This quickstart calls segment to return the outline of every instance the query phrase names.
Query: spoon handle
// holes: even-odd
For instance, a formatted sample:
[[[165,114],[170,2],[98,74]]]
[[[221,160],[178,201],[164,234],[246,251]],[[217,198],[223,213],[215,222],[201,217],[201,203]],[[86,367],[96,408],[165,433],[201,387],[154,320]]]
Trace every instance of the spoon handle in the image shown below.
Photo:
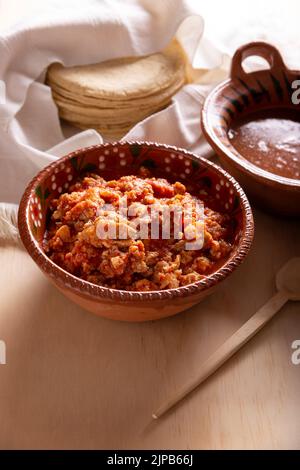
[[[238,330],[217,349],[202,365],[196,377],[195,377],[181,389],[176,392],[173,397],[160,407],[152,416],[155,420],[160,417],[202,383],[230,358],[262,328],[281,308],[288,300],[287,296],[284,292],[279,291],[261,308]]]

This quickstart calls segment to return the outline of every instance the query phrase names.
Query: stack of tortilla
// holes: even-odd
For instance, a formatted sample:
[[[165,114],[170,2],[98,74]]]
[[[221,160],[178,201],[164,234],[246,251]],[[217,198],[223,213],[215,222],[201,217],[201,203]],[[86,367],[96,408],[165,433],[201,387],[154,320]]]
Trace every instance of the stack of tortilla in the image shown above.
[[[47,81],[52,90],[52,96],[58,108],[60,117],[81,129],[94,128],[107,140],[118,139],[123,136],[138,122],[150,115],[166,107],[170,102],[173,96],[187,81],[186,77],[187,61],[184,51],[177,40],[173,40],[170,45],[161,52],[145,56],[116,59],[92,65],[67,67],[57,63],[51,65],[48,70]]]

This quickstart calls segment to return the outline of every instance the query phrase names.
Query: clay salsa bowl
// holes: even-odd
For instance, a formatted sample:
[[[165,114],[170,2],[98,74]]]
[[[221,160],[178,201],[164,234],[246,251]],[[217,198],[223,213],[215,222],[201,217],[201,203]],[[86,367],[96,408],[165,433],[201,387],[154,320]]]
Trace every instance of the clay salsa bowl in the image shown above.
[[[236,178],[245,190],[250,199],[259,206],[276,214],[288,216],[300,216],[300,179],[293,179],[276,175],[263,169],[247,160],[234,148],[228,136],[228,132],[233,123],[237,122],[251,114],[267,111],[271,113],[283,110],[289,110],[300,115],[300,106],[292,103],[292,95],[295,91],[291,84],[300,77],[300,72],[288,70],[278,50],[269,44],[262,42],[255,42],[246,45],[237,50],[232,61],[230,78],[219,85],[210,93],[206,100],[202,111],[201,122],[204,135],[219,157],[226,170]],[[243,61],[249,56],[260,56],[268,62],[270,68],[249,73],[246,73],[243,67]]]
[[[189,308],[205,297],[240,265],[248,253],[253,237],[253,221],[251,209],[243,191],[235,180],[223,170],[211,162],[178,148],[158,144],[141,142],[119,142],[103,144],[78,150],[58,160],[46,167],[30,182],[21,200],[18,220],[20,236],[27,251],[39,267],[61,292],[83,308],[101,316],[117,320],[134,321],[154,320],[172,315]],[[114,179],[126,175],[137,174],[141,166],[149,168],[154,177],[163,177],[172,182],[179,180],[185,184],[188,190],[204,199],[211,199],[211,208],[230,214],[233,226],[233,240],[234,246],[230,257],[221,268],[203,280],[190,285],[174,289],[146,292],[130,292],[99,286],[83,280],[67,272],[52,262],[44,252],[41,246],[49,213],[49,204],[52,198],[57,198],[63,192],[67,191],[71,183],[86,172],[97,173],[107,179]]]

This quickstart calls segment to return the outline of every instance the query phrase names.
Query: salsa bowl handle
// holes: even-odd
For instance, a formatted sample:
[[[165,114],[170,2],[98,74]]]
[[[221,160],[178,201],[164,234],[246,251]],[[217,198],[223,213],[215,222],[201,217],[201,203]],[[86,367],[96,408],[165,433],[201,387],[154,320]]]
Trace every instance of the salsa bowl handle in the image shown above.
[[[253,56],[258,56],[264,59],[269,63],[270,69],[286,69],[283,59],[280,53],[277,48],[272,45],[268,43],[262,42],[252,42],[247,44],[240,47],[235,53],[232,60],[230,76],[233,78],[237,77],[242,78],[249,74],[245,71],[243,67],[243,61],[247,58]]]

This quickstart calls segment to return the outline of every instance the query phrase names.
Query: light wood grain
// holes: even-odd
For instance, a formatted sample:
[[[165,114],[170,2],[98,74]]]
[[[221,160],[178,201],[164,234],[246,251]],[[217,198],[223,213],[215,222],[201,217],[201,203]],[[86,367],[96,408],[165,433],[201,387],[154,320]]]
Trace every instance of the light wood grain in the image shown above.
[[[300,367],[291,364],[292,341],[300,338],[300,304],[290,302],[243,350],[195,392],[173,413],[151,423],[151,413],[154,408],[197,371],[201,363],[275,293],[274,274],[287,259],[300,254],[299,238],[300,222],[280,220],[256,211],[256,236],[252,251],[245,263],[209,298],[190,310],[173,318],[147,324],[125,324],[102,319],[85,312],[67,300],[45,279],[25,252],[13,247],[0,247],[0,339],[5,340],[7,348],[7,365],[0,367],[0,447],[8,449],[21,448],[55,448],[184,449],[281,448],[300,449]]]
[[[152,415],[153,419],[158,419],[176,405],[206,380],[223,365],[251,339],[256,334],[267,324],[289,299],[284,291],[279,291],[262,307],[215,351],[204,363],[200,365],[196,376],[191,379],[185,384],[161,405]],[[299,287],[299,296],[300,294],[300,285]]]

